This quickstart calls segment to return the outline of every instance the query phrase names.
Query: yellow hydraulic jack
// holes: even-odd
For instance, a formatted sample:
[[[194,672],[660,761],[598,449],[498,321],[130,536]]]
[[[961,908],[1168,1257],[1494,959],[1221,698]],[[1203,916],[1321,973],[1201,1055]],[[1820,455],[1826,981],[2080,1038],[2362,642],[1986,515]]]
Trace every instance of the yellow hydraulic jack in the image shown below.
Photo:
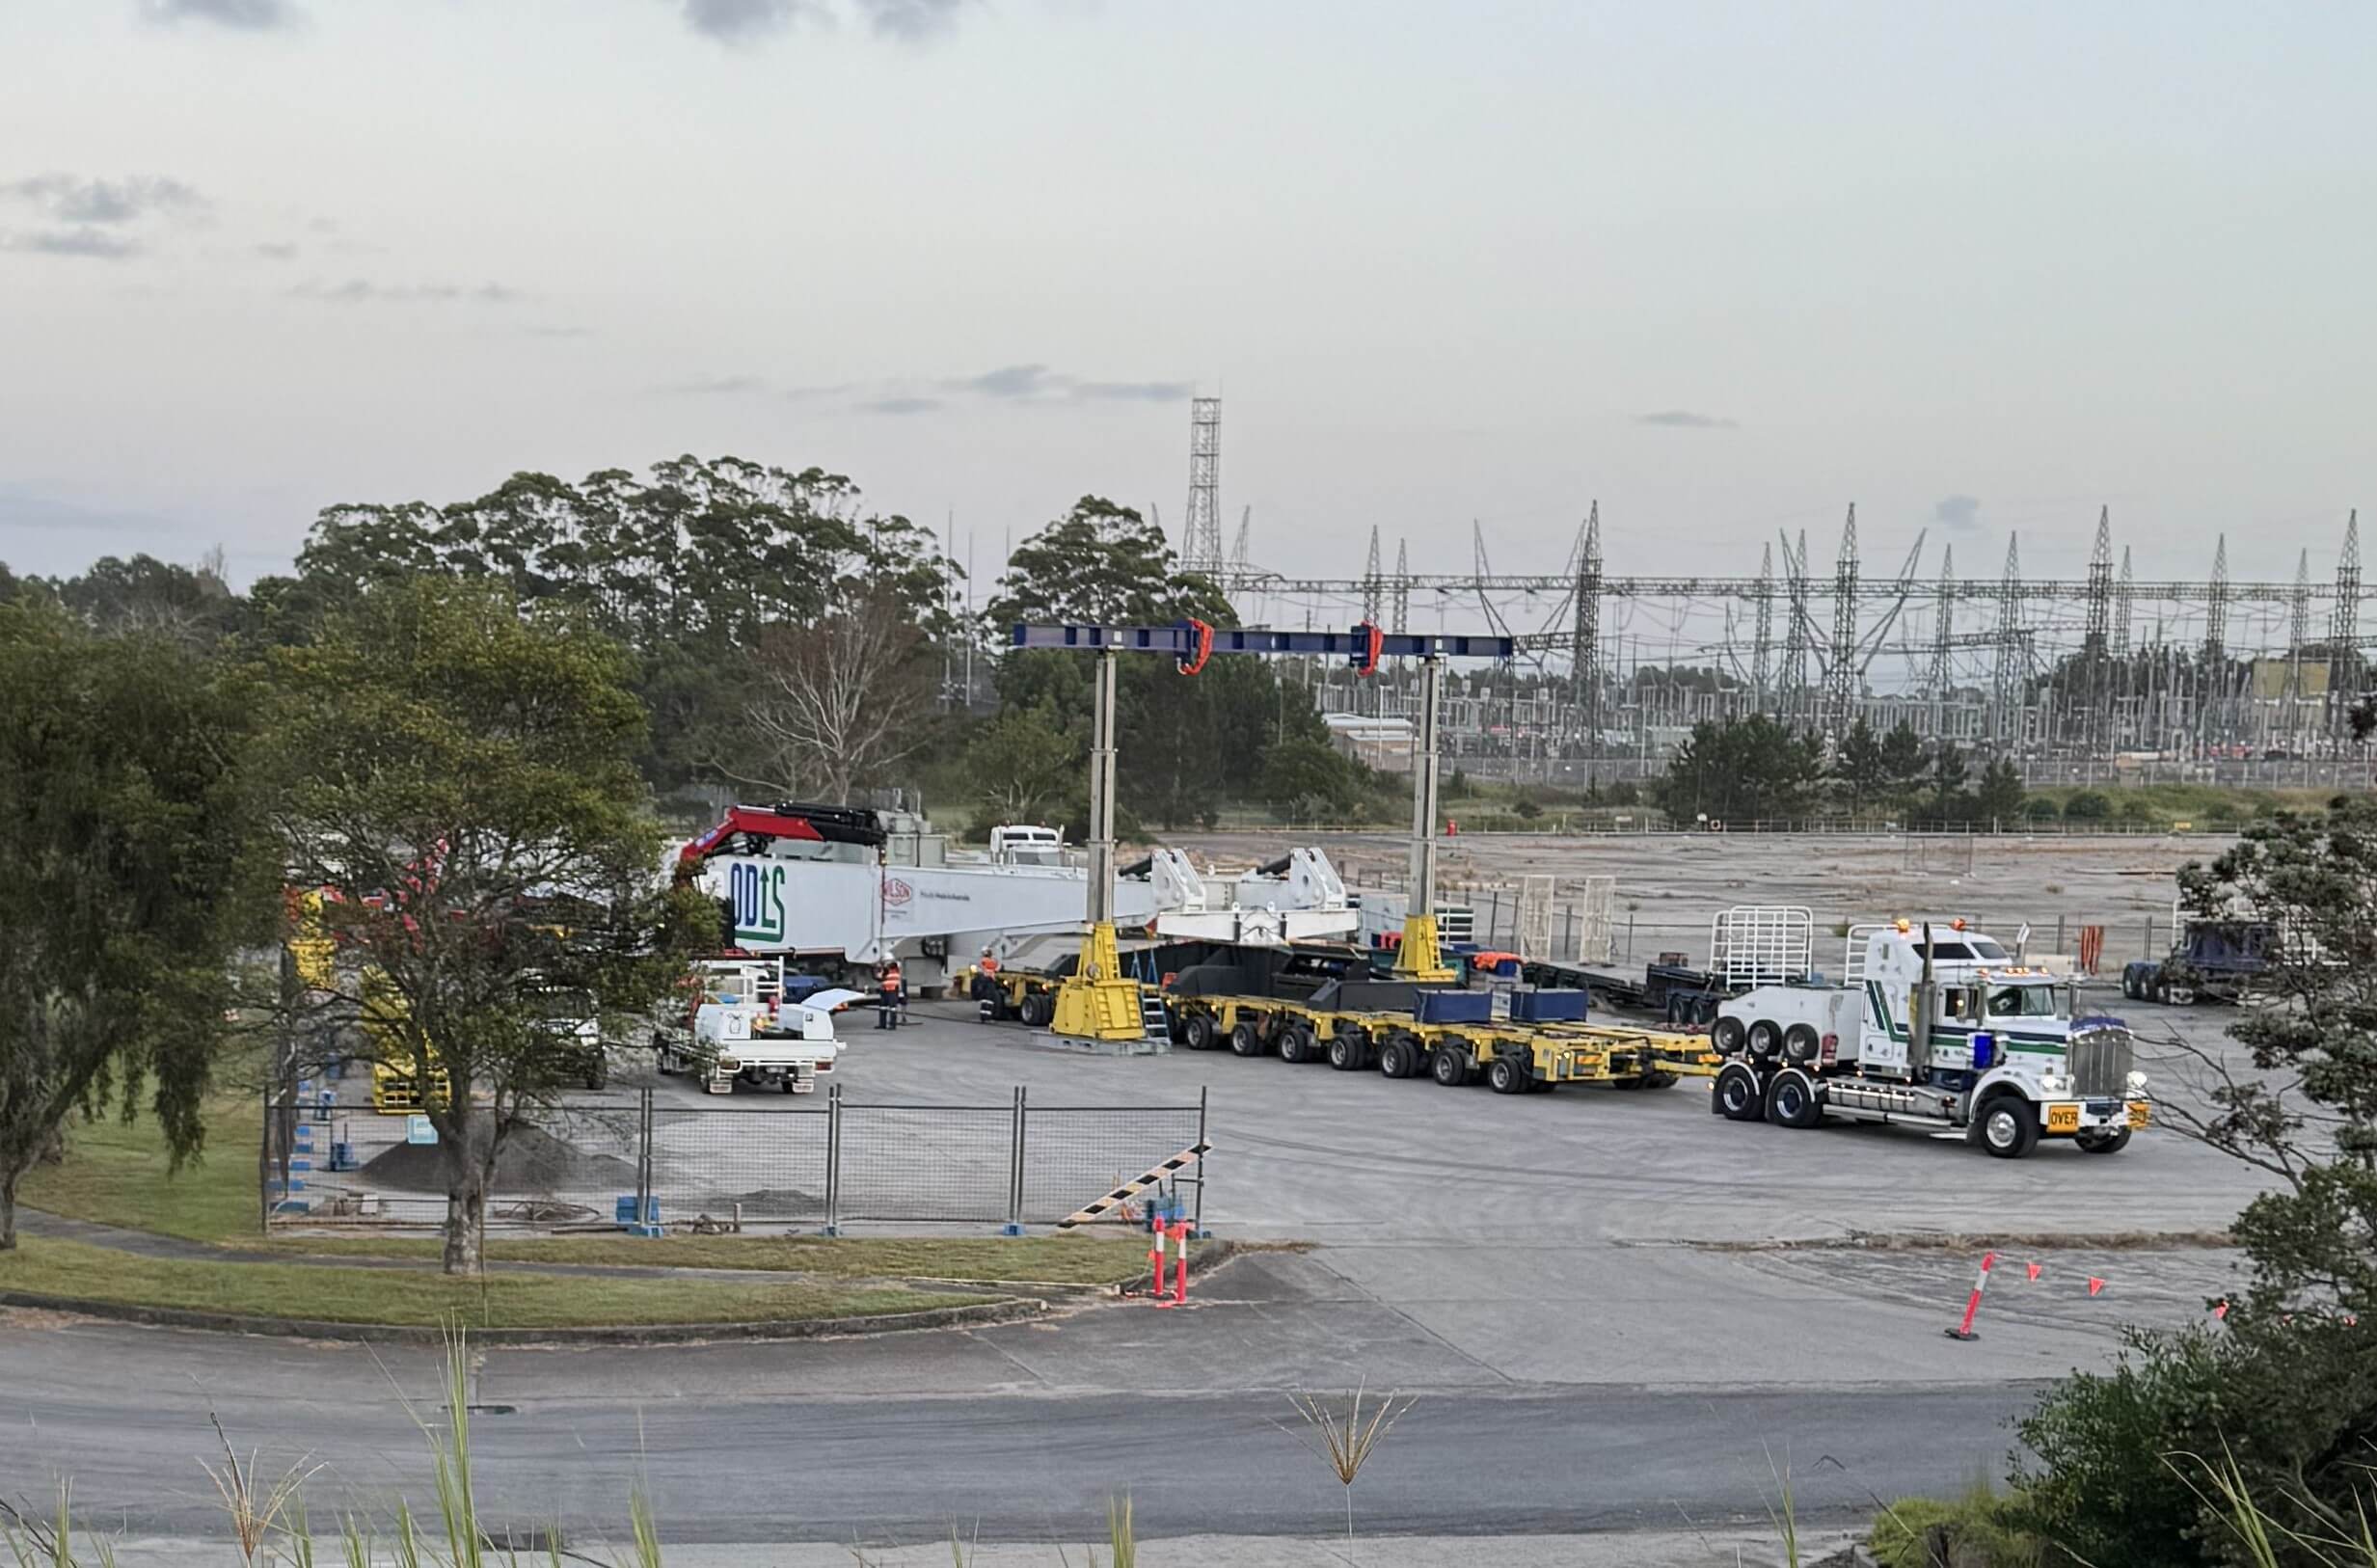
[[[1090,805],[1091,809],[1088,906],[1082,951],[1074,973],[1059,984],[1051,1029],[1059,1036],[1105,1041],[1141,1040],[1146,1031],[1139,982],[1122,973],[1113,920],[1114,872],[1116,652],[1109,646],[1101,655],[1096,668]]]

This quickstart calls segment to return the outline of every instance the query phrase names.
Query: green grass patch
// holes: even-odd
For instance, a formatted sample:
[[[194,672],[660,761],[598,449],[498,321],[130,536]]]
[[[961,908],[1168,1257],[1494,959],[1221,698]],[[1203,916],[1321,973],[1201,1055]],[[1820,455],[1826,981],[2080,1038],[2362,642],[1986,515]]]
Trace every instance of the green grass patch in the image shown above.
[[[491,1260],[505,1262],[788,1272],[831,1281],[919,1279],[1111,1286],[1143,1276],[1148,1268],[1146,1239],[1057,1235],[1012,1238],[835,1238],[740,1235],[637,1238],[621,1235],[587,1235],[518,1240],[491,1240],[486,1251]],[[441,1253],[442,1242],[428,1237],[288,1235],[273,1238],[270,1250],[293,1255],[432,1259]]]
[[[1943,1561],[1982,1568],[2041,1568],[2050,1560],[2044,1545],[2014,1522],[2012,1500],[1979,1483],[1954,1500],[1920,1498],[1902,1500],[1887,1506],[1873,1526],[1868,1545],[1879,1568],[1931,1568]]]
[[[127,1124],[112,1115],[94,1122],[71,1122],[67,1130],[67,1157],[60,1165],[37,1167],[20,1181],[19,1200],[24,1205],[66,1217],[212,1242],[258,1237],[257,1150],[261,1122],[260,1103],[245,1097],[211,1101],[204,1112],[207,1136],[203,1153],[172,1174],[161,1128],[151,1115]]]
[[[0,1288],[91,1301],[343,1323],[433,1327],[455,1320],[476,1328],[541,1328],[802,1321],[865,1314],[906,1312],[999,1300],[995,1295],[922,1291],[895,1286],[787,1281],[783,1284],[494,1274],[479,1280],[420,1271],[155,1259],[70,1242],[27,1237],[14,1253],[0,1255]]]

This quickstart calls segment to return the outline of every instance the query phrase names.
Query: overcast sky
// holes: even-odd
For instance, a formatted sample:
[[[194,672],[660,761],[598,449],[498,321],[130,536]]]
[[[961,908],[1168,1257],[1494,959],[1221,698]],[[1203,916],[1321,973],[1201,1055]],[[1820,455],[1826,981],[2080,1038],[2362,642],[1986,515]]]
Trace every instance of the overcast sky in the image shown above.
[[[1087,491],[1182,516],[1190,390],[1222,392],[1225,531],[1252,505],[1257,561],[1299,571],[1355,573],[1373,521],[1423,569],[1466,570],[1475,517],[1501,570],[1558,570],[1587,502],[1601,500],[1610,570],[1750,572],[1777,527],[1808,527],[1820,562],[1855,500],[1871,574],[1893,571],[1920,527],[1992,576],[2014,527],[2032,574],[2077,574],[2101,502],[2147,578],[2203,575],[2224,528],[2237,577],[2291,578],[2299,547],[2329,571],[2348,506],[2377,501],[2377,8],[2363,4],[1521,4],[1474,0],[0,0],[0,561],[44,571],[140,549],[189,561],[219,541],[241,580],[284,564],[325,503],[472,497],[522,468],[575,475],[693,450],[845,472],[878,504],[973,535],[977,565]]]

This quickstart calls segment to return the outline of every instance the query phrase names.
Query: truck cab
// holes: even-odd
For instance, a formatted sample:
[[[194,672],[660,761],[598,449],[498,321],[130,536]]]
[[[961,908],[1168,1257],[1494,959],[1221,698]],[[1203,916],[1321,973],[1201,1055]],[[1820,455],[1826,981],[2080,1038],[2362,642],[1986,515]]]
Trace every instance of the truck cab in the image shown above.
[[[2144,1077],[2133,1070],[2134,1043],[2120,1019],[2073,1016],[2070,987],[1964,922],[1901,920],[1850,929],[1841,983],[1763,987],[1724,1002],[1712,1031],[1712,1043],[1732,1061],[1718,1073],[1714,1109],[1732,1120],[1766,1119],[1796,1127],[1816,1125],[1825,1118],[1922,1122],[1963,1130],[1969,1140],[2001,1158],[2026,1155],[2040,1138],[2070,1138],[2089,1152],[2117,1152],[2147,1116]]]

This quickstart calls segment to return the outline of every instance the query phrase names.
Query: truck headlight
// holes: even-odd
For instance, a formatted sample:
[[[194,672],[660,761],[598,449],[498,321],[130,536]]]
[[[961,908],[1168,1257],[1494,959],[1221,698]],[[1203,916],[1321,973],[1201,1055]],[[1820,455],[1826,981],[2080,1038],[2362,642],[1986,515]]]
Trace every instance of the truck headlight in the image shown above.
[[[2147,1075],[2139,1070],[2132,1070],[2127,1074],[2126,1085],[2131,1093],[2141,1093],[2147,1087]]]
[[[2068,1092],[2071,1087],[2070,1081],[2063,1075],[2051,1072],[2041,1074],[2038,1082],[2039,1093],[2044,1096],[2052,1097],[2062,1095]]]

